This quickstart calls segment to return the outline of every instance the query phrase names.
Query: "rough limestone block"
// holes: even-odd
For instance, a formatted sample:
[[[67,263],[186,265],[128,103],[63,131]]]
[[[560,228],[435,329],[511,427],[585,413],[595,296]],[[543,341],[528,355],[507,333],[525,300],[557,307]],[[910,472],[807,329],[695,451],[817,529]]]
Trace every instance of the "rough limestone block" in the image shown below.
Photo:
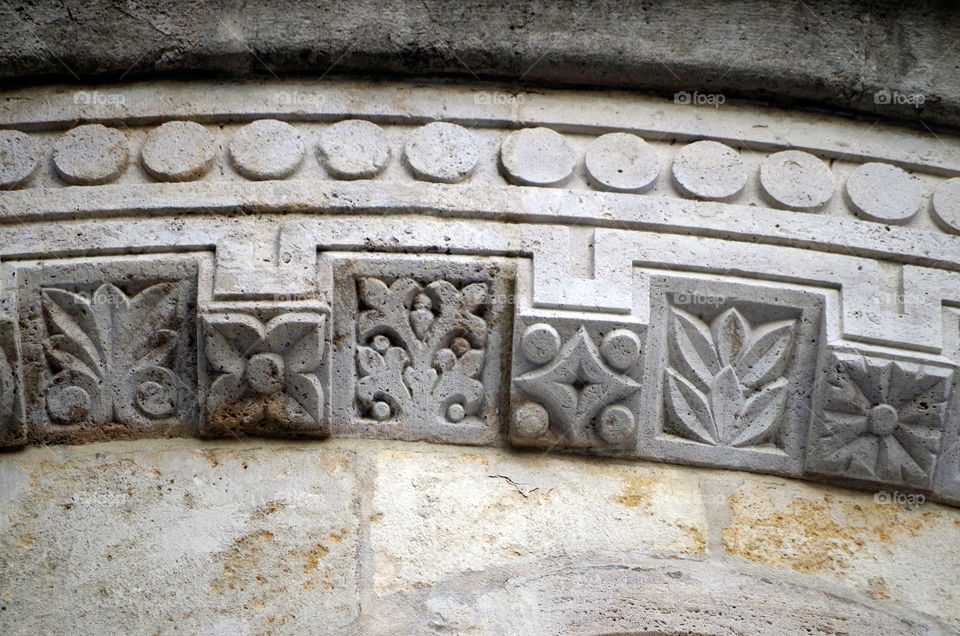
[[[948,429],[956,429],[957,420],[947,420],[955,370],[939,361],[930,361],[870,353],[851,349],[831,348],[825,362],[823,375],[818,380],[816,408],[809,435],[805,471],[875,486],[890,485],[922,490],[930,490],[946,438],[955,439],[955,433],[948,433]]]
[[[210,313],[203,317],[203,357],[211,380],[207,390],[201,432],[206,436],[249,434],[284,436],[326,436],[327,408],[326,393],[319,378],[326,376],[326,316],[316,312],[280,312],[264,323],[251,315],[235,312]]]
[[[639,455],[676,462],[744,468],[757,471],[794,475],[801,473],[804,440],[810,417],[810,399],[818,353],[823,343],[823,298],[817,294],[791,289],[718,280],[658,275],[651,277],[650,333],[644,391],[647,398],[638,418],[642,425],[638,447]]]
[[[13,322],[0,321],[0,448],[23,446],[26,442],[23,407],[23,393],[20,375],[20,360],[16,326]]]
[[[219,634],[309,633],[337,631],[358,617],[358,501],[361,487],[353,454],[315,448],[308,451],[278,448],[196,448],[197,442],[149,442],[150,448],[113,445],[37,449],[0,458],[0,570],[4,575],[0,632],[7,634],[73,633],[80,634],[143,634],[166,633]]]
[[[373,553],[373,589],[379,596],[431,586],[454,574],[513,564],[524,565],[539,557],[608,554],[624,560],[654,550],[682,557],[702,555],[706,549],[706,514],[697,480],[686,478],[684,469],[596,462],[585,458],[545,456],[508,457],[498,453],[463,454],[385,451],[376,456],[376,477],[371,508],[370,542]]]
[[[342,435],[480,444],[492,442],[498,430],[502,399],[500,366],[506,354],[503,342],[509,332],[509,301],[512,288],[513,266],[507,261],[489,259],[382,257],[362,259],[345,258],[334,263],[334,320],[331,391],[333,432]]]
[[[192,431],[197,398],[195,328],[197,285],[197,263],[188,258],[150,261],[111,259],[76,262],[47,262],[38,267],[28,266],[17,270],[28,435],[32,441],[77,441],[117,437],[182,435]]]
[[[587,448],[603,454],[634,454],[636,444],[637,416],[642,400],[642,375],[646,328],[632,323],[532,314],[517,317],[514,326],[513,368],[511,375],[511,402],[510,441],[516,445],[541,447],[549,449]]]

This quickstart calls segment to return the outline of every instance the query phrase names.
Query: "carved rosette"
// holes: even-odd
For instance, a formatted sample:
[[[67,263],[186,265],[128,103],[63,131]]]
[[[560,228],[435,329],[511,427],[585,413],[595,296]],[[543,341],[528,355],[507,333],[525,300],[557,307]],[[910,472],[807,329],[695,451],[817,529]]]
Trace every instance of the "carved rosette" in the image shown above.
[[[808,445],[806,466],[809,471],[859,480],[924,488],[930,487],[940,452],[946,424],[946,413],[953,377],[952,370],[933,365],[912,363],[864,354],[836,352],[829,353],[825,380],[821,388],[820,404],[815,416]]]
[[[483,403],[484,387],[480,380],[486,356],[487,324],[482,314],[487,301],[488,285],[481,282],[471,283],[459,288],[444,279],[422,286],[412,278],[401,278],[388,285],[377,278],[363,278],[358,281],[358,297],[364,310],[358,316],[356,328],[357,343],[356,364],[359,377],[355,388],[361,416],[380,422],[398,419],[416,419],[422,414],[428,427],[431,423],[480,425],[478,415]]]
[[[296,312],[279,315],[265,324],[247,314],[233,313],[206,316],[204,320],[206,341],[205,346],[207,366],[217,375],[209,387],[203,431],[208,435],[221,435],[231,431],[253,434],[326,434],[326,424],[323,415],[324,394],[318,374],[323,359],[325,316],[319,313]]]
[[[557,328],[545,323],[535,323],[525,329],[519,339],[519,352],[532,369],[515,377],[512,384],[520,393],[515,397],[511,431],[513,441],[522,444],[554,444],[576,446],[627,447],[636,437],[636,414],[630,399],[637,395],[642,385],[627,372],[640,366],[641,342],[637,334],[627,329],[613,329],[603,336],[598,347],[584,325],[579,325],[564,343]]]
[[[716,446],[748,447],[769,444],[779,446],[778,430],[782,423],[790,383],[787,374],[792,360],[797,330],[796,320],[775,321],[752,326],[736,308],[729,308],[707,324],[691,314],[671,306],[668,331],[668,365],[664,371],[665,431],[695,442]]]
[[[113,422],[128,425],[143,426],[175,415],[179,399],[179,382],[171,369],[181,322],[178,304],[180,283],[168,282],[151,286],[131,297],[112,284],[101,285],[90,297],[57,288],[41,289],[41,304],[48,335],[42,342],[46,358],[55,373],[42,389],[48,415],[53,423],[60,425],[102,425]]]

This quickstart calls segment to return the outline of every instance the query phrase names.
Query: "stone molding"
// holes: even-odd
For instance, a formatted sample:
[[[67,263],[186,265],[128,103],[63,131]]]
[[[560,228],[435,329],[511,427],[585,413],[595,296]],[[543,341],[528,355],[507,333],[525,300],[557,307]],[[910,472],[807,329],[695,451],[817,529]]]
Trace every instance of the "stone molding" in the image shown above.
[[[6,446],[138,436],[222,435],[347,436],[515,446],[721,467],[832,481],[858,487],[918,490],[947,503],[960,503],[960,410],[956,368],[960,360],[960,139],[908,135],[894,128],[742,108],[714,112],[659,102],[660,116],[652,117],[653,100],[612,94],[548,92],[506,112],[465,89],[336,83],[298,86],[280,82],[239,88],[213,85],[204,99],[193,84],[117,89],[119,107],[71,103],[50,89],[24,89],[0,116],[0,327],[0,442]]]

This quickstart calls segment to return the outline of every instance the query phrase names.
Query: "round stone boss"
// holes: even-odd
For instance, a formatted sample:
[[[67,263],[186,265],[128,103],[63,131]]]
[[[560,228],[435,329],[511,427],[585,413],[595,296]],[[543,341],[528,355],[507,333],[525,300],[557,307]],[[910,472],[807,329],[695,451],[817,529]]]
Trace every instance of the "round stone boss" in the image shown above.
[[[529,326],[523,333],[520,339],[520,349],[528,360],[536,364],[545,364],[553,360],[559,352],[561,344],[560,336],[556,329],[546,324],[540,323]]]
[[[593,185],[599,189],[629,193],[639,193],[647,191],[655,184],[659,174],[659,158],[655,150],[644,140],[638,136],[626,133],[611,133],[600,136],[589,145],[585,153],[584,163],[587,175]]]
[[[743,190],[747,181],[747,174],[739,153],[724,144],[713,141],[697,141],[686,146],[679,151],[674,160],[672,170],[675,181],[682,193],[690,197],[707,200],[725,201],[733,198]]]
[[[762,162],[760,170],[760,183],[764,192],[777,206],[796,211],[813,211],[822,207],[832,198],[834,190],[833,174],[827,164],[810,153],[796,150],[788,150],[771,154]]]
[[[890,224],[905,224],[914,217],[922,205],[923,197],[919,183],[901,168],[883,163],[873,162],[859,166],[849,177],[846,184],[846,190],[849,200],[858,215],[868,220]]]
[[[444,122],[433,122],[413,131],[405,146],[404,157],[408,166],[418,179],[441,183],[458,183],[472,173],[479,159],[479,149],[474,135],[462,126]]]
[[[270,119],[255,121],[237,130],[229,144],[229,152],[232,164],[239,173],[248,179],[257,180],[283,179],[289,176],[299,167],[305,153],[305,147],[299,131],[287,123]]]
[[[390,144],[382,128],[372,122],[361,120],[346,120],[333,125],[320,136],[318,151],[321,159],[329,173],[335,178],[347,180],[372,178],[381,173],[388,164],[390,156]]]
[[[90,124],[77,127],[67,132],[55,142],[52,157],[54,167],[58,175],[66,182],[75,185],[98,185],[113,181],[123,173],[127,166],[129,158],[128,142],[124,134],[117,130],[98,124]]]
[[[933,199],[933,208],[934,218],[949,231],[960,234],[960,178],[952,178],[941,183],[934,192]]]
[[[13,189],[25,184],[35,173],[39,165],[39,153],[36,143],[27,135],[19,131],[9,130],[0,131],[0,189]]]
[[[524,129],[510,133],[503,141],[500,151],[500,161],[508,179],[515,184],[531,186],[547,186],[560,185],[572,175],[576,162],[576,154],[572,146],[562,135],[548,128],[539,127]]]
[[[141,162],[146,172],[155,179],[162,181],[178,182],[194,180],[204,176],[213,165],[216,153],[214,137],[207,129],[198,123],[186,121],[175,121],[166,123],[149,132],[141,151]]]

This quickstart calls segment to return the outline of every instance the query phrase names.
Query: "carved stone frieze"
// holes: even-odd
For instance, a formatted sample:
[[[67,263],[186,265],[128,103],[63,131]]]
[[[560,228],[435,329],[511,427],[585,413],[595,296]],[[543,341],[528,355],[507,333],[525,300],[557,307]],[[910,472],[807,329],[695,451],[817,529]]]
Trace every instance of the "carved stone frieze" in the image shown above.
[[[478,265],[466,266],[462,260],[426,260],[403,258],[384,258],[370,264],[351,262],[335,265],[335,360],[333,374],[335,428],[351,434],[396,436],[402,439],[429,439],[477,443],[491,440],[496,431],[496,410],[499,405],[499,382],[509,271],[507,262],[481,260]]]
[[[218,436],[229,434],[326,435],[325,394],[318,373],[324,358],[326,315],[309,312],[289,312],[280,314],[264,323],[252,316],[241,313],[215,313],[204,316],[204,350],[207,368],[212,377],[206,401],[202,429],[203,435]]]
[[[947,413],[953,380],[953,370],[937,364],[924,364],[858,352],[833,350],[828,353],[820,388],[819,402],[812,425],[808,445],[806,465],[808,471],[881,484],[900,485],[923,489],[931,487],[946,434]]]

